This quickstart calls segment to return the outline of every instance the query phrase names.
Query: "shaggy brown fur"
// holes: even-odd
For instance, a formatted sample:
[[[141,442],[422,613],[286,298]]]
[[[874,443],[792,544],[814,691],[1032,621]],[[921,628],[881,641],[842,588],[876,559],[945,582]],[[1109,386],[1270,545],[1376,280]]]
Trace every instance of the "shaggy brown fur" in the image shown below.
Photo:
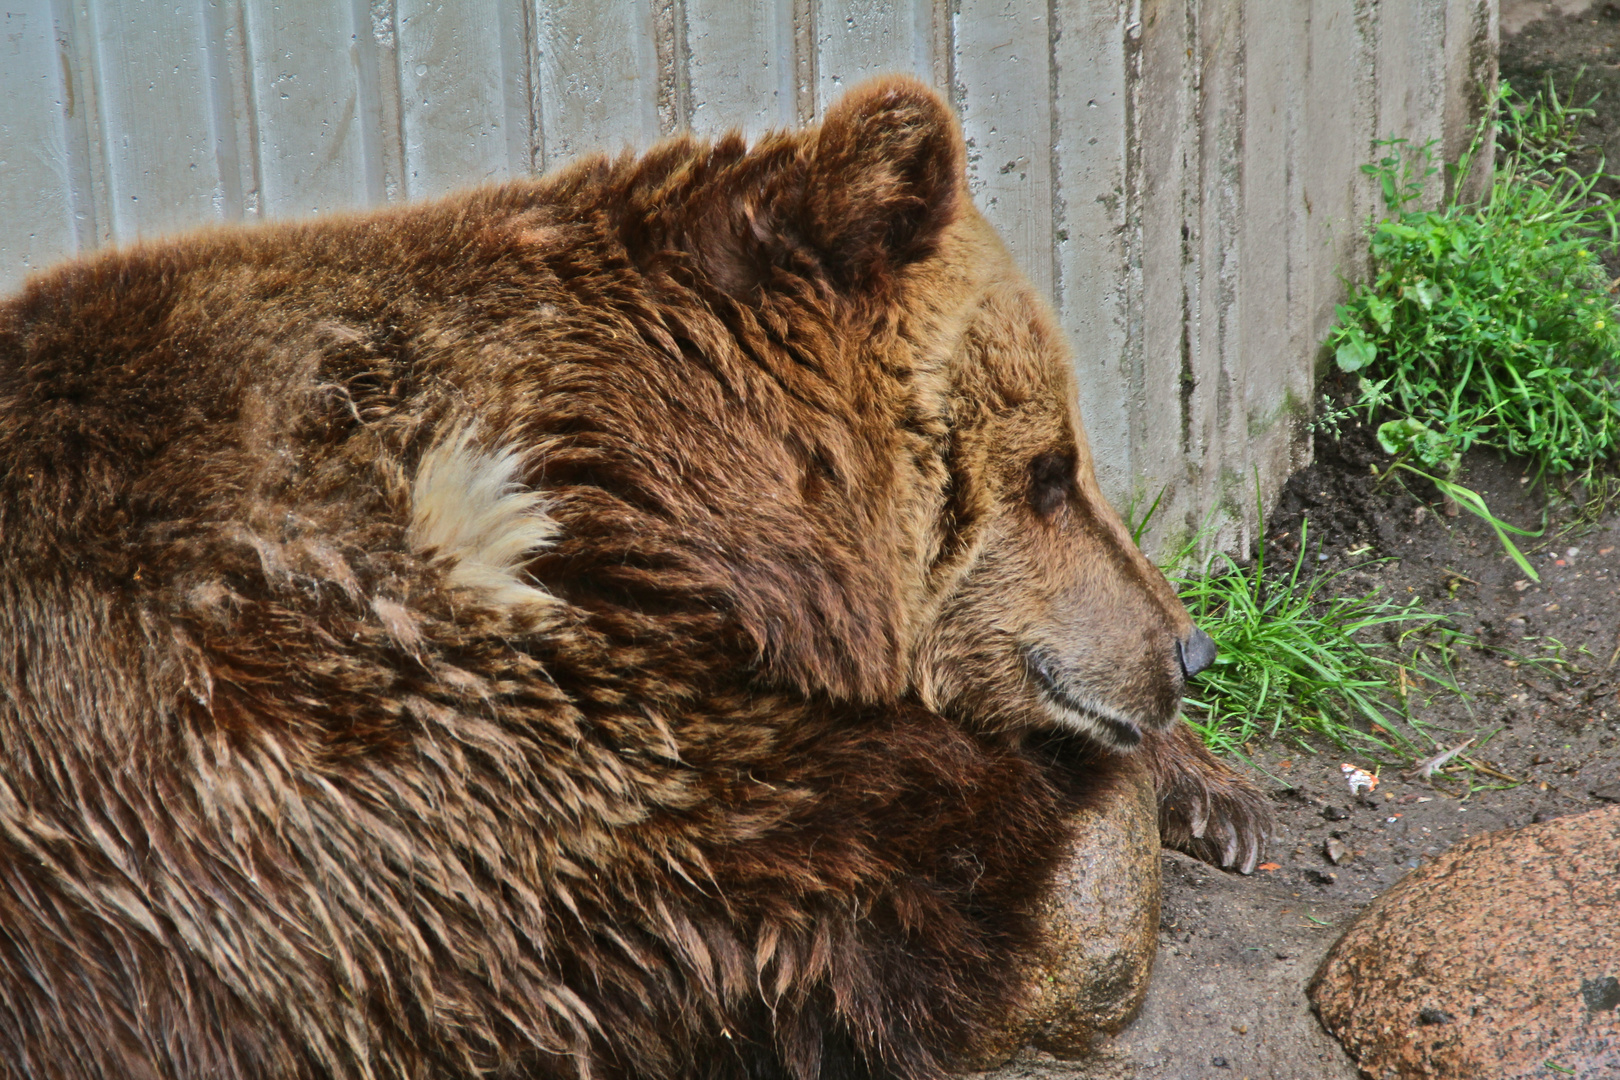
[[[946,108],[920,84],[888,80],[849,95],[818,128],[743,143],[675,138],[638,157],[593,158],[550,177],[343,221],[209,232],[80,261],[38,277],[0,308],[0,1075],[41,1077],[934,1076],[1012,997],[1035,903],[1066,840],[1065,817],[1108,786],[1110,752],[1142,742],[1166,790],[1166,834],[1218,860],[1252,863],[1265,829],[1264,806],[1175,722],[1185,668],[1202,662],[1186,614],[1096,490],[1060,334],[964,193],[962,140]]]

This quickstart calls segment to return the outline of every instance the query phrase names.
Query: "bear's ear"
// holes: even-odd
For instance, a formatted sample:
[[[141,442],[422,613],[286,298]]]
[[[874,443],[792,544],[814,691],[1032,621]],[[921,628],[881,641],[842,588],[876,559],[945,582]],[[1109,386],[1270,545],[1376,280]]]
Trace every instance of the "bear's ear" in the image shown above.
[[[930,255],[966,201],[963,140],[954,114],[935,92],[914,78],[888,77],[864,83],[835,103],[819,127],[765,138],[750,153],[721,171],[686,230],[686,243],[711,281],[739,300],[770,281],[775,269],[823,277],[838,290],[884,292],[895,271]],[[718,156],[740,145],[722,142]]]
[[[911,78],[888,78],[862,84],[839,101],[827,114],[810,148],[809,171],[799,212],[799,226],[833,278],[853,287],[878,283],[891,271],[932,254],[944,229],[954,220],[964,199],[964,150],[959,125],[947,105],[927,86]]]

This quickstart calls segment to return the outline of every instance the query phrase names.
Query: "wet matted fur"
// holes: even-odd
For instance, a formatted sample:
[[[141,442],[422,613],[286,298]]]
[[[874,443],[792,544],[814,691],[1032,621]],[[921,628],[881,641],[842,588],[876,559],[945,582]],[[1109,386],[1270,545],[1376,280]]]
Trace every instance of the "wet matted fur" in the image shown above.
[[[43,273],[0,307],[0,1075],[44,1077],[933,1076],[1014,998],[1034,905],[1067,841],[1068,814],[1108,789],[1113,755],[1140,744],[1162,786],[1166,837],[1216,861],[1253,864],[1267,820],[1259,795],[1210,758],[1176,715],[1195,635],[1184,611],[1096,490],[1061,334],[965,193],[961,135],[943,103],[918,83],[889,79],[852,92],[816,127],[759,141],[672,139],[638,157],[592,158],[548,177],[340,221],[212,231],[98,256]]]

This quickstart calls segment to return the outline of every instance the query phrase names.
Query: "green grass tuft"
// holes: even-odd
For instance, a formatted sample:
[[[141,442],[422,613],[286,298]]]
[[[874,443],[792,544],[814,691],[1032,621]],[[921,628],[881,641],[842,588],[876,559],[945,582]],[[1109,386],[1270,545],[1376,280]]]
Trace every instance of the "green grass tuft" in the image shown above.
[[[1381,597],[1377,589],[1353,596],[1335,595],[1340,572],[1319,572],[1308,559],[1304,535],[1298,553],[1285,574],[1267,577],[1263,543],[1254,564],[1245,568],[1224,554],[1213,555],[1198,573],[1169,573],[1196,623],[1215,640],[1218,658],[1189,688],[1187,719],[1215,751],[1232,754],[1257,736],[1274,739],[1318,735],[1341,747],[1411,760],[1421,737],[1406,707],[1406,686],[1418,679],[1460,693],[1448,669],[1451,650],[1466,638],[1449,627],[1444,616],[1425,611],[1416,598],[1400,603]]]

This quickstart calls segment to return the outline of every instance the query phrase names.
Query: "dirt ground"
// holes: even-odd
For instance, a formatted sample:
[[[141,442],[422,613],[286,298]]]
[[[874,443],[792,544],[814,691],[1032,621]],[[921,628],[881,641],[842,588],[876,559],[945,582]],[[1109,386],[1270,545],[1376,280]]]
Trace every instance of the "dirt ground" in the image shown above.
[[[1083,1063],[1029,1056],[1009,1075],[1094,1080],[1263,1080],[1351,1080],[1360,1074],[1309,1011],[1303,987],[1326,949],[1369,901],[1413,869],[1468,835],[1529,824],[1620,800],[1620,502],[1592,502],[1595,491],[1542,484],[1521,464],[1480,453],[1467,460],[1462,478],[1502,519],[1534,530],[1546,521],[1544,536],[1521,544],[1542,576],[1535,584],[1506,557],[1487,525],[1470,514],[1450,517],[1392,482],[1377,489],[1371,466],[1388,462],[1367,427],[1344,425],[1340,442],[1318,434],[1316,464],[1291,479],[1267,529],[1271,562],[1292,558],[1308,520],[1306,564],[1339,576],[1341,593],[1421,598],[1428,610],[1446,613],[1461,638],[1453,662],[1465,699],[1417,677],[1409,689],[1412,715],[1442,747],[1475,740],[1464,752],[1476,765],[1424,780],[1398,762],[1321,744],[1281,741],[1253,746],[1254,775],[1273,793],[1279,828],[1264,868],[1247,879],[1221,873],[1174,854],[1165,855],[1164,913],[1153,985],[1140,1019]],[[1603,92],[1588,130],[1594,146],[1579,159],[1590,168],[1601,154],[1620,169],[1620,4],[1574,0],[1512,0],[1504,5],[1503,73],[1518,87],[1536,87],[1547,70],[1565,86],[1583,65],[1583,97]],[[1380,774],[1375,795],[1352,795],[1341,768],[1346,762]]]
[[[1589,176],[1601,169],[1609,175],[1599,181],[1598,188],[1612,197],[1620,197],[1620,180],[1611,174],[1620,173],[1620,0],[1505,0],[1502,6],[1503,36],[1499,59],[1501,76],[1523,95],[1538,90],[1549,73],[1564,96],[1573,95],[1575,105],[1585,105],[1596,95],[1592,116],[1583,124],[1583,148],[1571,157],[1570,164]],[[1606,257],[1611,272],[1620,276],[1620,254]],[[1529,21],[1526,17],[1539,11],[1554,14]]]

